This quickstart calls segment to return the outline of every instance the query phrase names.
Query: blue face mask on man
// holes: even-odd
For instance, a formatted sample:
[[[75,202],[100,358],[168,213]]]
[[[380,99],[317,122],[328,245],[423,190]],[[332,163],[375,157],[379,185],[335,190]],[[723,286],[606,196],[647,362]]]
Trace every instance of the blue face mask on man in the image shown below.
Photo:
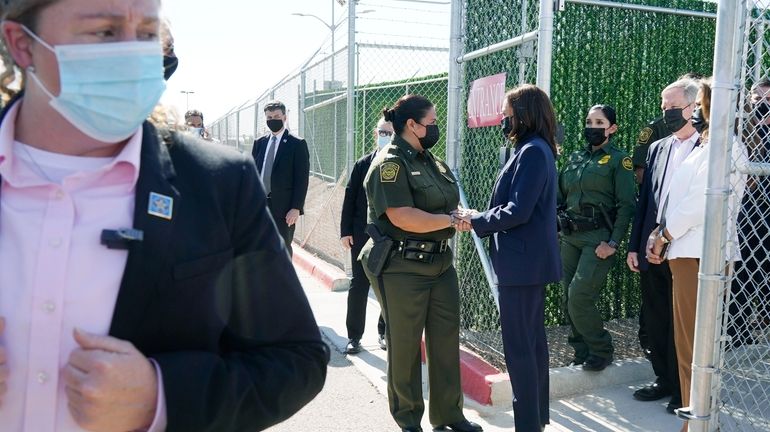
[[[59,67],[60,93],[55,97],[38,78],[33,67],[28,68],[27,74],[51,99],[49,104],[76,128],[86,135],[96,140],[109,143],[119,142],[133,135],[153,110],[166,88],[161,44],[157,41],[62,45],[53,47],[25,27],[25,31],[38,42],[55,54]]]

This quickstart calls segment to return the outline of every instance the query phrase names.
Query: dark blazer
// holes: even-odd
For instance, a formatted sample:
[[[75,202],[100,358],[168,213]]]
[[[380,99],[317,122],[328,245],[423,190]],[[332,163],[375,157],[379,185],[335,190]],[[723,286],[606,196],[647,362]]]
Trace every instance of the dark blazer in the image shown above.
[[[109,335],[132,342],[144,355],[154,359],[160,367],[167,408],[167,431],[259,431],[286,419],[314,397],[323,387],[329,353],[320,335],[306,297],[266,207],[266,199],[252,159],[223,146],[217,146],[186,134],[167,134],[162,141],[154,127],[145,122],[143,129],[140,169],[137,185],[133,227],[144,232],[144,241],[130,244],[127,262],[118,294]],[[147,214],[150,191],[173,198],[171,220]]]
[[[474,231],[480,236],[493,236],[490,240],[490,257],[500,286],[542,285],[560,280],[561,274],[561,263],[557,236],[556,207],[557,177],[554,155],[546,141],[540,137],[534,135],[523,139],[516,146],[513,154],[504,166],[495,183],[488,211],[473,216],[472,223]]]
[[[640,270],[645,271],[650,267],[646,257],[646,245],[648,237],[657,226],[657,217],[659,209],[664,203],[659,203],[664,174],[667,168],[671,146],[676,136],[670,135],[651,144],[647,156],[647,166],[645,170],[635,213],[632,224],[631,234],[629,239],[628,252],[637,252]]]
[[[280,144],[276,153],[271,178],[271,207],[275,213],[282,216],[292,209],[300,209],[300,214],[304,214],[304,204],[307,193],[309,181],[309,154],[307,142],[302,138],[297,137],[285,130],[280,140]],[[265,153],[272,134],[268,134],[255,140],[252,151],[252,155],[256,163],[258,172],[262,174]]]
[[[346,187],[341,215],[341,220],[340,229],[341,237],[349,236],[360,237],[365,235],[365,230],[367,219],[368,205],[364,185],[364,180],[373,160],[378,151],[374,151],[356,161],[353,168]]]

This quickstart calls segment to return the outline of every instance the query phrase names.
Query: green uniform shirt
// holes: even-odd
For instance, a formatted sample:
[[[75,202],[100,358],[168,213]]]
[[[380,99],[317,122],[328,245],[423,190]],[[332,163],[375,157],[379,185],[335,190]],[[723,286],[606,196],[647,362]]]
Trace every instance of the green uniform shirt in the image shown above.
[[[404,231],[392,224],[385,213],[387,208],[414,207],[433,214],[448,214],[459,206],[459,190],[455,178],[445,163],[434,156],[427,150],[421,153],[414,150],[411,145],[399,136],[395,136],[392,142],[381,150],[374,159],[365,179],[365,188],[369,205],[368,210],[368,221],[377,225],[382,233],[396,240],[402,240],[407,237],[417,237],[429,240],[443,240],[452,237],[455,231],[452,227],[433,232],[416,234]]]
[[[666,127],[662,116],[653,120],[644,128],[639,133],[636,146],[633,153],[633,163],[634,167],[646,168],[646,158],[649,145],[672,134]]]
[[[635,210],[636,200],[636,189],[631,158],[610,143],[592,153],[586,148],[573,152],[560,172],[558,194],[557,199],[560,206],[566,206],[566,211],[580,216],[584,207],[591,206],[598,210],[601,205],[614,220],[610,240],[620,243],[625,236]],[[595,215],[602,219],[601,212]]]

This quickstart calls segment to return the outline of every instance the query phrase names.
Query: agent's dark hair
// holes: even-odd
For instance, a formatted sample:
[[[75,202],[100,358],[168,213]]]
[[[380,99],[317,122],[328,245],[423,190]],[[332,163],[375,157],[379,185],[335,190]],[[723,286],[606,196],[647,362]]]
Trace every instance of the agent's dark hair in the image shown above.
[[[617,124],[616,119],[617,115],[616,114],[616,110],[611,106],[602,104],[598,104],[593,106],[589,109],[589,113],[595,110],[600,110],[610,123],[610,126]]]
[[[382,113],[385,120],[391,122],[396,134],[401,135],[405,128],[406,122],[410,119],[418,122],[427,115],[430,110],[435,105],[429,100],[423,96],[412,94],[401,97],[391,109],[385,108]]]
[[[284,116],[286,113],[286,108],[284,104],[280,101],[275,100],[267,103],[264,108],[264,112],[280,110]]]
[[[528,135],[535,134],[543,138],[549,145],[555,156],[559,155],[559,147],[556,141],[556,117],[550,99],[546,93],[534,85],[523,84],[507,92],[506,97],[507,103],[513,109],[514,129],[510,136],[515,142]]]
[[[768,88],[770,88],[770,79],[766,78],[763,78],[758,81],[752,86],[752,92],[756,92],[757,89],[761,87]]]
[[[190,110],[185,113],[185,121],[189,120],[192,116],[197,116],[201,118],[201,120],[202,124],[204,120],[203,113],[198,110]]]

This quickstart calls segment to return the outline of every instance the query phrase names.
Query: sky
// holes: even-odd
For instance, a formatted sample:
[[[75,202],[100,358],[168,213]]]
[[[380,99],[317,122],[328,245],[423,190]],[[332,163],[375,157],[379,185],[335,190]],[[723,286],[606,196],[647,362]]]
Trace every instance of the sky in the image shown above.
[[[169,81],[162,103],[173,107],[182,115],[188,108],[202,110],[206,124],[210,124],[234,107],[256,97],[293,71],[313,54],[330,35],[330,30],[316,18],[293,16],[292,13],[315,14],[329,24],[334,13],[336,23],[347,17],[347,6],[343,7],[335,0],[219,0],[215,2],[199,0],[162,0],[163,13],[170,21],[180,67]],[[449,6],[436,6],[402,0],[361,0],[357,10],[362,13],[357,23],[361,33],[360,38],[373,37],[383,38],[386,34],[401,33],[400,29],[409,26],[411,34],[421,31],[428,35],[410,43],[426,43],[426,39],[435,44],[448,46]],[[337,50],[345,45],[346,32],[338,31]],[[447,13],[434,13],[437,7]],[[187,95],[182,91],[195,93]]]

